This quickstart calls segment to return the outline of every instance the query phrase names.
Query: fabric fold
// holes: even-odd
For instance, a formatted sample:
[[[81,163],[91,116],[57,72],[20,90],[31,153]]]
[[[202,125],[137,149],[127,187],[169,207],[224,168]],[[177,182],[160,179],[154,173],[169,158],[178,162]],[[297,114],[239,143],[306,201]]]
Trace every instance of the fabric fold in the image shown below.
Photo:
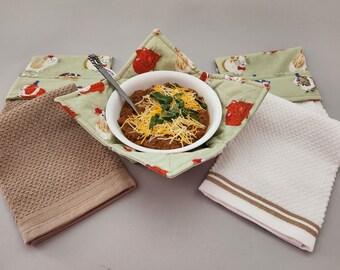
[[[158,173],[169,178],[175,177],[199,164],[217,156],[232,139],[236,137],[259,107],[263,99],[268,92],[267,88],[260,83],[249,80],[236,81],[219,74],[211,74],[200,69],[174,44],[158,29],[154,29],[138,47],[136,51],[117,74],[115,79],[120,83],[140,74],[156,70],[168,70],[186,73],[196,77],[208,84],[219,96],[222,108],[222,120],[218,129],[214,136],[201,147],[185,153],[165,154],[140,152],[123,144],[108,130],[98,128],[98,123],[106,121],[105,108],[108,100],[113,90],[105,81],[89,86],[87,91],[82,90],[54,99],[68,110],[78,123],[98,141],[113,151]]]
[[[4,109],[0,115],[0,134],[2,139],[0,143],[0,187],[22,235],[24,242],[29,245],[38,243],[96,212],[135,188],[135,182],[128,173],[117,156],[108,149],[98,143],[54,102],[54,98],[78,90],[74,84],[52,91],[31,100],[23,100],[7,101]]]

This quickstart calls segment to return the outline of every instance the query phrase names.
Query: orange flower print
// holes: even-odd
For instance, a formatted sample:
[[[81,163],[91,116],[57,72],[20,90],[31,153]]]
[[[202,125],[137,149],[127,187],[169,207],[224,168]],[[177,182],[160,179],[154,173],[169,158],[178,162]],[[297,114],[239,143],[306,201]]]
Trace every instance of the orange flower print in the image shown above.
[[[151,164],[146,164],[146,167],[164,176],[166,176],[168,171],[160,168],[160,167],[149,165]]]
[[[125,151],[129,152],[133,152],[135,150],[127,146],[124,145],[122,146]]]
[[[77,113],[76,113],[67,106],[65,106],[58,102],[55,102],[63,109],[73,118],[75,118],[77,115]]]
[[[195,164],[199,164],[205,161],[205,159],[199,158],[195,159],[194,159],[191,161]]]

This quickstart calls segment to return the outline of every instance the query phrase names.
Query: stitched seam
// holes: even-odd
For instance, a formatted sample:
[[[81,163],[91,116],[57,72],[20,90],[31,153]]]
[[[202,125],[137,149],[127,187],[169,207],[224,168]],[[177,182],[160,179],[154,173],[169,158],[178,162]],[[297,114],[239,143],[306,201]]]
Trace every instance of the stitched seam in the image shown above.
[[[22,222],[19,222],[20,226],[22,226],[29,222],[33,219],[42,214],[40,213],[39,213],[32,216],[27,220],[21,223]],[[97,181],[93,183],[92,187],[95,188],[99,186],[104,183],[109,181],[109,179],[102,181]],[[82,196],[83,194],[89,192],[85,190],[86,188],[85,186],[84,188],[76,192],[77,194],[78,192],[78,196]],[[60,207],[60,201],[53,203],[58,205],[54,206],[52,208],[52,205],[45,207],[51,207],[50,211],[55,209],[56,208]],[[113,174],[112,173],[112,172],[100,178],[110,177],[109,176],[111,177],[111,173],[113,178],[115,176],[119,173],[118,172]],[[71,198],[62,203],[63,204],[70,202],[70,201],[74,199]],[[119,181],[115,183],[118,183],[123,180],[119,180]],[[43,211],[43,209],[40,210]],[[68,197],[64,198],[65,199]]]
[[[264,205],[257,202],[250,198],[249,198],[235,190],[234,190],[220,182],[214,178],[208,176],[206,179],[211,182],[215,184],[217,186],[227,191],[243,200],[252,205],[272,215],[273,216],[299,228],[304,230],[309,233],[315,237],[317,236],[318,232],[317,232],[305,225],[286,217],[279,213],[269,208]]]
[[[258,200],[284,213],[293,217],[294,218],[299,219],[304,222],[314,227],[315,229],[320,230],[320,227],[316,224],[308,219],[291,212],[280,206],[262,197],[257,194],[246,189],[231,181],[222,175],[218,173],[211,171],[208,173],[211,174],[215,177],[219,178],[223,181],[237,189]]]
[[[45,221],[44,222],[39,224],[39,225],[34,226],[29,229],[23,231],[23,233],[28,234],[40,228],[48,225],[56,221],[57,220],[59,220],[66,216],[71,212],[81,208],[84,206],[82,203],[85,201],[87,201],[87,203],[84,205],[89,205],[92,202],[98,197],[99,197],[104,193],[108,190],[107,189],[115,187],[120,184],[122,183],[118,182],[111,186],[107,187],[97,194],[94,195],[84,199],[78,202],[78,206],[72,207],[69,209],[65,211],[60,215],[56,215],[49,218]],[[92,209],[96,207],[91,208]]]

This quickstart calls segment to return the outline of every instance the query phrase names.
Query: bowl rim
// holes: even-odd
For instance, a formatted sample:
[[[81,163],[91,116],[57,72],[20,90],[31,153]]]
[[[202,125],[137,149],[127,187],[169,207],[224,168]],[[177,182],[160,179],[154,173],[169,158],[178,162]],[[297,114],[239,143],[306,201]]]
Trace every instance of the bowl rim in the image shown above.
[[[136,150],[147,153],[169,154],[176,153],[181,153],[189,151],[194,149],[200,146],[210,139],[216,132],[220,124],[222,117],[222,108],[219,97],[215,91],[209,85],[198,78],[194,76],[185,73],[174,71],[151,71],[146,73],[140,74],[130,78],[120,84],[121,88],[124,90],[125,87],[129,87],[129,84],[132,84],[136,81],[147,78],[160,75],[168,75],[177,76],[191,80],[196,82],[209,91],[210,98],[214,101],[211,102],[220,105],[218,106],[214,106],[214,110],[216,111],[213,122],[210,120],[208,128],[206,132],[200,139],[193,143],[189,145],[183,147],[172,149],[156,149],[144,147],[134,143],[125,137],[122,131],[116,132],[120,128],[117,122],[118,129],[113,123],[118,119],[112,119],[111,112],[113,106],[109,106],[114,100],[118,98],[122,100],[119,94],[115,91],[111,94],[107,102],[105,112],[106,118],[109,128],[113,134],[121,143],[126,145]],[[211,113],[209,113],[210,118],[211,117]]]

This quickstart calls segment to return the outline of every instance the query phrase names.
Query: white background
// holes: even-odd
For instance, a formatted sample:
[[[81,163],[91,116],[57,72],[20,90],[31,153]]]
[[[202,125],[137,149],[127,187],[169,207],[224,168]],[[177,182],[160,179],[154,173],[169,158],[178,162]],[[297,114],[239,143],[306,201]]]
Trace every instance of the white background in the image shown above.
[[[8,1],[0,0],[0,7],[0,101],[2,107],[6,93],[33,55],[50,54],[66,54],[85,55],[92,53],[111,55],[115,57],[114,69],[118,71],[142,41],[154,28],[158,28],[203,70],[214,72],[213,57],[303,46],[309,69],[317,83],[323,98],[323,104],[331,117],[340,120],[339,64],[340,60],[340,1],[300,1],[294,0],[250,1],[131,1],[95,0],[69,1],[62,0]],[[0,270],[15,269],[149,269],[257,269],[261,270],[290,269],[338,269],[340,262],[340,217],[339,213],[340,197],[339,183],[335,184],[324,224],[318,238],[314,253],[310,254],[288,244],[250,222],[243,219],[204,197],[197,189],[213,162],[209,161],[172,180],[166,179],[143,167],[123,161],[138,183],[138,188],[125,197],[85,220],[35,247],[24,245],[2,195],[0,197]]]

